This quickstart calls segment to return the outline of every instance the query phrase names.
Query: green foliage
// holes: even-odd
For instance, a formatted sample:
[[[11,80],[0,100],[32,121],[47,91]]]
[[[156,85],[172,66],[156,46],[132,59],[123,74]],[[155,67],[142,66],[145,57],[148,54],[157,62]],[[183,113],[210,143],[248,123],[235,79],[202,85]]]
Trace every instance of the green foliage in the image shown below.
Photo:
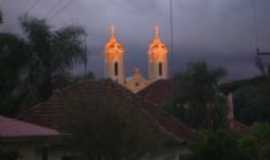
[[[56,31],[52,31],[50,27],[46,24],[45,20],[42,20],[26,16],[21,18],[22,27],[25,32],[27,36],[28,42],[31,48],[31,64],[29,64],[28,77],[28,83],[31,96],[38,95],[38,99],[42,100],[46,99],[51,95],[53,88],[52,82],[54,77],[66,72],[70,67],[71,69],[76,62],[81,62],[86,63],[87,58],[85,45],[83,39],[86,35],[83,29],[79,27],[73,26],[65,27]]]
[[[239,141],[239,145],[242,151],[246,156],[247,158],[248,156],[248,159],[252,160],[256,160],[257,158],[258,149],[256,145],[257,141],[256,143],[256,138],[252,136],[246,136],[242,137]]]
[[[270,93],[270,83],[269,79],[266,80],[256,84],[251,85],[241,88],[235,92],[234,96],[235,106],[235,110],[236,116],[239,120],[248,124],[252,124],[254,122],[270,122],[270,101],[269,97]]]
[[[195,63],[191,63],[188,68],[184,73],[178,74],[175,78],[176,85],[175,96],[173,99],[172,103],[168,105],[167,110],[175,115],[180,119],[184,121],[190,125],[196,128],[217,128],[224,127],[226,122],[225,118],[226,114],[225,98],[218,90],[218,84],[221,78],[225,75],[225,71],[223,69],[219,68],[211,70],[205,62],[199,62]]]
[[[204,131],[200,133],[199,140],[192,146],[193,154],[194,152],[193,160],[242,160],[246,160],[245,156],[241,151],[238,145],[236,137],[222,130],[218,130],[216,131]]]
[[[214,160],[218,159],[225,160],[268,160],[270,159],[270,124],[257,124],[251,128],[249,133],[245,134],[246,135],[238,136],[234,135],[227,131],[220,130],[212,131],[204,131],[200,132],[198,141],[197,141],[191,146],[193,153],[193,160]]]
[[[28,47],[25,41],[11,34],[0,33],[0,38],[0,92],[0,112],[8,113],[16,111],[16,109],[14,105],[19,103],[20,101],[19,97],[20,97],[22,93],[21,90],[20,85],[27,67],[27,63],[29,62]]]
[[[218,85],[219,81],[224,77],[225,73],[225,71],[221,68],[219,68],[211,70],[205,62],[196,62],[194,63],[190,63],[188,66],[187,70],[183,73],[176,76],[177,88],[180,88],[179,89],[178,93],[176,90],[176,94],[177,98],[183,102],[198,101],[208,101],[212,99],[217,93]],[[182,93],[180,89],[184,90]]]
[[[86,80],[94,80],[95,78],[95,74],[94,76],[93,72],[88,72],[83,74],[82,74],[75,77],[74,76],[74,81],[77,82],[83,81]]]
[[[31,106],[35,103],[45,100],[50,96],[55,88],[60,88],[69,84],[75,80],[68,80],[65,78],[70,78],[69,71],[76,63],[87,63],[87,52],[84,39],[86,34],[81,27],[73,26],[64,27],[57,30],[52,30],[45,20],[25,16],[20,18],[22,28],[26,37],[25,40],[15,35],[7,34],[1,34],[0,37],[0,98],[1,96],[0,105],[0,114],[9,114],[14,113],[18,110],[19,106]],[[56,83],[61,81],[66,83]]]
[[[250,133],[239,140],[239,144],[242,150],[247,156],[248,159],[253,160],[269,160],[270,158],[270,125],[268,124],[256,124],[252,129]]]

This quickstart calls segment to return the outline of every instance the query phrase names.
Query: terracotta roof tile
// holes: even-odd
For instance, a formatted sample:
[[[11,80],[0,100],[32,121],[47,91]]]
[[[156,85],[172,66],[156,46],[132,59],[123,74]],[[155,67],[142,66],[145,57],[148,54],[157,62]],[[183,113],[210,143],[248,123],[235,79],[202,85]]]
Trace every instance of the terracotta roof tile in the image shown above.
[[[193,138],[194,134],[194,133],[193,129],[187,126],[183,123],[175,118],[171,115],[167,113],[155,105],[145,101],[144,104],[146,104],[142,107],[147,110],[160,124],[163,127],[169,132],[173,134],[178,137],[180,137],[186,140],[190,140]]]
[[[171,96],[172,98],[173,94],[173,91],[174,93],[173,86],[173,81],[171,80],[159,80],[150,85],[138,93],[138,95],[142,96],[144,99],[145,100],[149,101],[156,105],[161,106],[167,103]]]
[[[57,131],[56,130],[43,127],[33,124],[29,123],[14,119],[8,118],[1,116],[0,117],[0,138],[15,138],[34,137],[42,137],[57,136],[61,134]]]
[[[245,134],[249,132],[250,130],[250,128],[246,125],[237,120],[233,119],[235,120],[232,120],[228,123],[230,123],[230,130],[239,134]]]
[[[180,139],[187,139],[191,137],[193,133],[191,129],[187,127],[166,113],[159,109],[158,109],[156,105],[148,101],[144,101],[141,97],[132,93],[123,87],[109,80],[102,81],[89,81],[81,82],[75,85],[69,87],[62,90],[56,91],[51,98],[47,101],[33,107],[29,110],[24,112],[19,116],[24,120],[42,125],[62,131],[65,130],[67,118],[65,114],[66,109],[65,102],[64,104],[66,98],[73,98],[75,99],[79,97],[91,101],[91,97],[101,97],[106,102],[106,96],[110,95],[115,97],[122,101],[124,100],[130,106],[135,107],[144,112],[149,116],[156,121],[161,128],[168,133],[177,137]]]

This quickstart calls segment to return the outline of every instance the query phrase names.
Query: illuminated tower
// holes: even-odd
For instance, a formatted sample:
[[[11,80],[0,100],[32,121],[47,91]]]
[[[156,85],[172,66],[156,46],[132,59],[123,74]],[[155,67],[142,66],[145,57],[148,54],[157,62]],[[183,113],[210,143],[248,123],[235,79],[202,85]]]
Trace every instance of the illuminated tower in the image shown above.
[[[108,42],[106,43],[105,48],[105,71],[106,77],[118,82],[118,83],[123,84],[124,82],[125,77],[124,74],[124,49],[123,45],[118,42],[115,35],[115,30],[114,26],[111,26],[110,29],[111,36]]]
[[[149,47],[148,56],[148,68],[149,80],[154,81],[161,79],[167,79],[168,77],[168,49],[165,43],[162,42],[160,38],[160,31],[158,26],[155,27],[155,32],[154,37]]]

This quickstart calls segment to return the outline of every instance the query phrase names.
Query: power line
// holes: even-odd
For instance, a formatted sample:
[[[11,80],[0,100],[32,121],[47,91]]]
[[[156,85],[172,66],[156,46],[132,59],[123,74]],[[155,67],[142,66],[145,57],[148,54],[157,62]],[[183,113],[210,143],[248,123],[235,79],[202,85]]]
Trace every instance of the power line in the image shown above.
[[[60,5],[62,1],[63,3],[63,0],[57,0],[54,6],[50,9],[49,10],[48,12],[47,12],[45,17],[48,18],[49,15],[55,10],[57,10],[58,3]]]
[[[42,0],[38,0],[36,1],[26,10],[26,14],[30,13],[30,11],[34,9]]]
[[[258,23],[257,18],[257,5],[256,0],[251,0],[251,4],[253,7],[253,21],[254,25],[253,23],[254,27],[253,25],[254,29],[254,38],[255,38],[254,42],[254,46],[257,51],[259,47],[258,41],[259,41],[258,37],[259,38],[257,26],[257,21]]]
[[[255,39],[254,44],[256,51],[255,61],[255,65],[256,65],[263,75],[266,75],[268,71],[269,74],[269,68],[270,70],[269,65],[268,67],[262,59],[262,56],[270,56],[270,52],[261,52],[259,46],[259,31],[257,27],[258,20],[257,17],[258,19],[257,12],[257,5],[256,0],[251,0],[251,4],[253,7],[253,14],[254,36]]]
[[[51,15],[48,19],[54,18],[56,15],[60,13],[64,10],[70,5],[73,0],[69,0],[68,2],[67,0],[67,3],[53,14],[54,15]]]
[[[172,54],[174,51],[174,23],[173,19],[174,21],[173,14],[173,0],[170,0],[169,3],[170,3],[169,6],[169,19],[170,23],[169,21],[170,25],[170,40],[171,46],[170,46]]]

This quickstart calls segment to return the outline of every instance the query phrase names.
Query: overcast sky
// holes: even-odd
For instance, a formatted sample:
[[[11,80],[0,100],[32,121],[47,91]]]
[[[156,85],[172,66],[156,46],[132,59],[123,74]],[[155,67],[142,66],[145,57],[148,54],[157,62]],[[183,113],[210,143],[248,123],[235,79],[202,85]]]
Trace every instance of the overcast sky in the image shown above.
[[[255,35],[257,29],[258,39],[257,46],[266,51],[270,51],[270,0],[174,0],[174,41],[175,49],[173,53],[170,53],[170,70],[171,74],[184,70],[185,67],[188,62],[199,60],[205,60],[212,66],[222,66],[226,68],[228,72],[228,79],[239,79],[253,76],[258,73],[254,63],[255,50],[256,46]],[[47,18],[49,23],[56,28],[72,24],[77,24],[83,26],[88,34],[88,47],[90,51],[88,69],[93,71],[98,77],[103,76],[103,48],[108,36],[108,27],[110,23],[115,25],[118,38],[124,45],[127,51],[125,56],[128,75],[130,75],[134,67],[139,67],[145,74],[147,70],[147,49],[153,34],[153,28],[157,23],[161,28],[161,38],[169,45],[170,41],[169,8],[169,0],[2,0],[1,7],[3,11],[5,24],[3,29],[6,31],[20,33],[17,17],[27,12],[31,15],[42,18]],[[257,24],[254,23],[254,11],[256,8]]]

